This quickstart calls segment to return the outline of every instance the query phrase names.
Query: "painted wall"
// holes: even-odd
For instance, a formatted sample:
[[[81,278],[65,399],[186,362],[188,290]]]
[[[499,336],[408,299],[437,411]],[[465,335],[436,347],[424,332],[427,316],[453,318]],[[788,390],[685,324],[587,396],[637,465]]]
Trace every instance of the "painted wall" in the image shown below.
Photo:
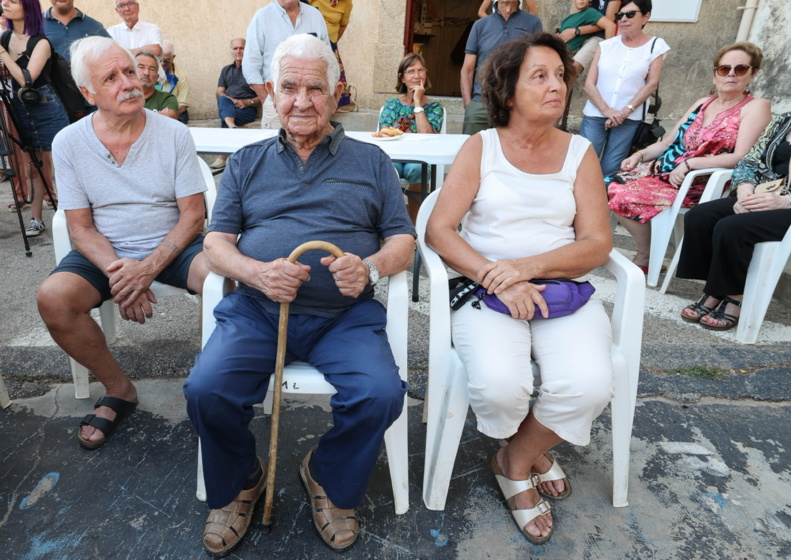
[[[140,19],[159,24],[164,38],[173,41],[177,49],[177,62],[189,74],[192,118],[213,118],[216,114],[214,93],[220,68],[230,62],[229,39],[243,35],[255,11],[270,0],[237,0],[226,2],[195,0],[185,3],[168,0],[140,0]],[[679,118],[693,101],[708,92],[711,86],[712,59],[718,48],[735,40],[742,12],[737,9],[745,0],[703,0],[698,23],[649,23],[646,30],[665,39],[672,49],[666,61],[659,89],[664,102],[660,116],[669,119]],[[356,89],[358,106],[377,109],[386,98],[392,95],[394,77],[403,52],[403,36],[406,0],[355,0],[350,24],[339,45],[349,81]],[[791,29],[791,3],[787,0],[761,0],[751,38],[767,52],[766,64],[756,83],[756,91],[769,97],[779,110],[790,110],[791,104],[787,92],[791,91],[791,76],[785,43]],[[537,0],[539,14],[546,30],[554,30],[569,12],[570,0]],[[77,0],[78,7],[107,26],[122,22],[111,0]],[[572,103],[572,117],[581,115],[585,97],[578,85]],[[461,101],[448,99],[447,105],[450,113],[461,113]],[[49,7],[49,0],[41,0],[42,6]]]

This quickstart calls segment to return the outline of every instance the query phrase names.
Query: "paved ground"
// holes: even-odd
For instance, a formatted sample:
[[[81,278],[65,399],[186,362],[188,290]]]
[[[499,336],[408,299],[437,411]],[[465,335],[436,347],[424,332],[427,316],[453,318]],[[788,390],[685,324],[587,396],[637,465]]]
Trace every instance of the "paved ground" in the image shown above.
[[[521,536],[502,502],[486,461],[498,444],[477,434],[470,417],[457,458],[446,511],[428,511],[421,502],[424,430],[420,422],[425,388],[427,345],[425,296],[410,312],[410,511],[395,517],[384,453],[360,512],[363,529],[360,542],[343,556],[350,559],[381,558],[722,559],[791,557],[791,378],[791,307],[773,304],[756,346],[738,345],[730,334],[716,334],[682,322],[676,314],[701,288],[695,283],[676,280],[665,297],[649,289],[638,405],[632,443],[629,508],[611,507],[609,410],[596,421],[591,446],[560,445],[557,452],[575,487],[570,499],[553,504],[558,529],[549,545],[534,548]],[[0,417],[0,558],[33,560],[144,559],[176,560],[206,558],[199,540],[207,508],[194,498],[196,438],[185,416],[181,385],[198,350],[197,303],[193,298],[168,298],[157,306],[157,316],[146,326],[122,324],[113,352],[139,385],[141,407],[104,448],[90,453],[79,448],[75,435],[79,419],[90,411],[102,388],[92,384],[92,400],[74,400],[67,359],[48,336],[35,310],[35,290],[54,265],[50,231],[31,241],[32,257],[25,257],[15,214],[0,212],[0,279],[0,370],[15,401]],[[324,402],[288,402],[281,428],[282,452],[279,460],[274,529],[268,533],[256,526],[232,558],[336,558],[317,538],[296,472],[298,462],[331,421]],[[269,419],[261,414],[253,423],[262,455],[266,449]],[[611,300],[613,281],[602,272],[594,279],[601,298]],[[11,201],[8,183],[0,184],[0,209]],[[616,244],[629,252],[630,240],[618,234]]]

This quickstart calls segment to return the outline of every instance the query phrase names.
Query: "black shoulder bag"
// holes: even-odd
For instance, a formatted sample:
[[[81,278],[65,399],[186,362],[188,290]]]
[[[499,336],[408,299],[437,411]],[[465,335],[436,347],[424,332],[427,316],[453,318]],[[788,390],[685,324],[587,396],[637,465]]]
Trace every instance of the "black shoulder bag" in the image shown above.
[[[647,112],[643,102],[643,117],[636,130],[630,153],[633,153],[646,147],[656,142],[663,137],[666,132],[657,116],[658,111],[661,106],[661,98],[659,94],[657,85],[657,90],[651,95],[654,99]],[[654,117],[651,123],[646,122],[646,112],[652,113]],[[653,51],[657,38],[655,37],[651,46],[651,53]]]

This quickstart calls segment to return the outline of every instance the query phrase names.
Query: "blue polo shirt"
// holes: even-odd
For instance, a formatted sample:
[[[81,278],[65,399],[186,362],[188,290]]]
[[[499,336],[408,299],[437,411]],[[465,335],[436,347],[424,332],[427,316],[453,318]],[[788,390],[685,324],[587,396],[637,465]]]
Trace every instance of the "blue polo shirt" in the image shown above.
[[[481,102],[481,89],[477,79],[477,72],[491,52],[498,46],[527,34],[543,31],[543,27],[540,19],[536,16],[518,8],[507,20],[498,12],[476,21],[473,25],[466,44],[465,53],[477,55],[475,74],[473,81],[473,91],[472,99]]]
[[[341,124],[333,122],[334,130],[315,147],[305,164],[287,140],[282,128],[278,136],[245,146],[229,158],[218,189],[210,230],[240,236],[237,245],[242,254],[263,262],[288,257],[297,246],[309,240],[329,241],[342,250],[364,258],[378,251],[381,239],[398,234],[416,234],[407,212],[398,178],[390,159],[378,146],[346,137]],[[328,254],[323,251],[308,251],[298,261],[311,266],[310,281],[302,285],[290,307],[290,312],[330,318],[338,316],[360,299],[373,298],[373,288],[368,285],[358,299],[341,295],[328,269],[318,261]],[[241,284],[237,291],[261,301],[266,310],[278,314],[280,304],[269,300],[260,290]]]
[[[51,15],[52,7],[44,12],[43,24],[45,34],[53,45],[56,51],[66,59],[70,61],[70,45],[76,40],[91,36],[111,37],[100,22],[86,15],[78,9],[77,14],[66,26]]]

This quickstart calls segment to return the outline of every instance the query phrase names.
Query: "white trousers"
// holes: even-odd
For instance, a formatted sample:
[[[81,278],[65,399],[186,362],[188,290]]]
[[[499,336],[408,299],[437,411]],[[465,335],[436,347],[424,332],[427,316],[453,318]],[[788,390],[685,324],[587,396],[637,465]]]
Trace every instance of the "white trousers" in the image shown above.
[[[272,96],[268,95],[263,103],[262,108],[261,128],[278,130],[280,127],[280,120],[273,103]]]
[[[535,418],[561,438],[576,445],[588,445],[592,421],[600,414],[612,397],[611,327],[609,319],[600,301],[593,298],[584,306],[569,316],[547,319],[517,320],[487,308],[482,302],[480,310],[469,303],[451,314],[453,342],[468,372],[470,404],[477,417],[479,431],[493,438],[506,438],[514,435],[530,410],[530,398],[534,391],[531,358],[539,365],[541,380],[538,396],[533,408]]]

